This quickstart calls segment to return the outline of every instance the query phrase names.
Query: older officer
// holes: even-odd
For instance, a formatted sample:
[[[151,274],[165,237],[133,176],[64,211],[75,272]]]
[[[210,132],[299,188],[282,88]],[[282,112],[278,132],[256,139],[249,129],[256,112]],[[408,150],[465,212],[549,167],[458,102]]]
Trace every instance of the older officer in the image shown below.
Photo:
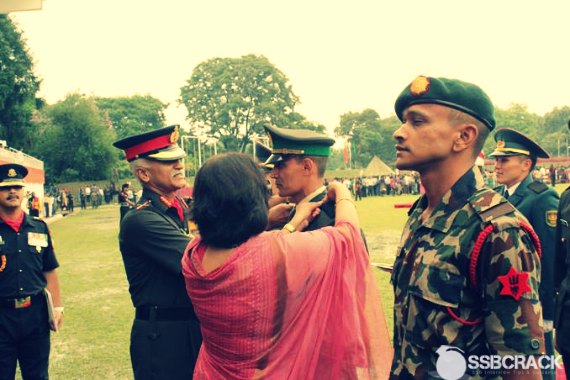
[[[42,220],[26,215],[20,206],[24,198],[24,179],[29,171],[19,164],[0,165],[0,379],[15,379],[16,362],[19,363],[23,379],[47,379],[50,348],[50,327],[55,330],[60,327],[63,321],[63,308],[61,304],[59,283],[56,269],[59,265],[55,256],[52,242],[47,225]],[[53,321],[49,320],[44,287],[51,292],[55,307]]]
[[[554,322],[556,330],[556,346],[563,358],[567,378],[570,377],[570,186],[561,194],[558,212],[557,234],[556,237],[555,278],[554,287],[558,294],[556,302],[556,309],[554,317]],[[570,120],[567,125],[570,129]]]
[[[171,126],[114,142],[114,146],[123,150],[134,174],[143,187],[142,196],[136,208],[126,214],[121,223],[119,239],[132,301],[136,311],[131,333],[131,359],[135,379],[191,379],[201,342],[200,328],[191,303],[187,295],[181,271],[181,258],[189,241],[188,220],[188,206],[176,195],[178,190],[185,186],[185,169],[183,161],[185,153],[178,145],[178,126]]]
[[[324,175],[330,150],[335,140],[325,135],[313,131],[300,129],[286,129],[270,126],[265,126],[266,132],[272,142],[272,154],[264,164],[273,166],[271,176],[274,180],[280,197],[288,197],[292,203],[297,204],[304,202],[319,202],[326,196],[326,188],[324,184]],[[305,231],[315,230],[327,226],[335,225],[334,203],[326,203],[322,205],[320,214],[309,224]],[[296,230],[288,223],[283,227],[292,233]],[[295,212],[292,212],[288,220],[293,218]]]
[[[495,127],[494,108],[488,96],[477,86],[459,80],[420,76],[404,89],[396,100],[395,110],[403,125],[393,133],[396,140],[396,165],[400,170],[418,170],[426,192],[412,207],[402,236],[391,280],[394,286],[394,344],[395,352],[391,375],[392,379],[431,378],[448,376],[446,371],[458,369],[445,354],[454,349],[476,358],[492,355],[537,355],[544,352],[541,312],[538,290],[540,261],[532,237],[534,233],[522,215],[499,194],[484,187],[484,180],[474,163],[490,131]],[[481,367],[482,372],[475,373],[476,366],[462,368],[471,376],[510,378],[541,378],[538,368],[525,375],[500,368],[488,373]]]
[[[491,156],[495,158],[495,170],[497,182],[503,185],[503,193],[508,199],[528,220],[536,232],[540,240],[542,249],[541,264],[541,280],[539,292],[543,310],[546,352],[549,355],[554,355],[553,330],[554,306],[554,269],[556,225],[559,197],[556,191],[542,182],[533,180],[532,173],[538,158],[549,158],[548,153],[535,142],[523,134],[512,129],[505,128],[497,130],[494,137],[497,145]],[[543,373],[545,378],[554,379],[555,375],[554,370],[548,370]]]

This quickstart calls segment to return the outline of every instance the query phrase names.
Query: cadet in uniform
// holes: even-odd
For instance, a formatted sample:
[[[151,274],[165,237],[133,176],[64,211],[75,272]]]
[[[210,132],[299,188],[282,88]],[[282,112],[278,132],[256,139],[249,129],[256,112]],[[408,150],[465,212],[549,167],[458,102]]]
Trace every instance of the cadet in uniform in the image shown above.
[[[136,310],[131,333],[131,359],[135,379],[191,379],[201,343],[200,328],[190,300],[186,292],[184,280],[181,271],[181,259],[189,241],[188,220],[189,213],[188,206],[175,193],[185,185],[184,151],[178,146],[178,126],[172,126],[131,137],[115,142],[114,146],[124,150],[133,172],[143,187],[143,192],[136,208],[128,212],[121,222],[119,240],[133,304]]]
[[[271,175],[279,192],[279,197],[288,197],[293,204],[298,204],[302,202],[318,202],[326,197],[326,188],[324,184],[324,175],[328,157],[330,153],[330,147],[334,144],[335,140],[322,134],[310,130],[294,129],[286,129],[270,126],[265,126],[266,132],[272,142],[272,154],[264,164],[274,166]],[[321,212],[308,226],[305,231],[315,230],[327,226],[333,226],[335,221],[334,204],[327,201],[321,207]],[[283,227],[292,233],[295,229],[288,223]],[[294,210],[288,218],[289,222],[294,217]]]
[[[392,379],[417,379],[438,378],[438,359],[450,346],[460,350],[466,355],[537,355],[544,353],[541,310],[538,292],[540,273],[540,265],[532,230],[522,215],[497,192],[484,188],[484,181],[474,162],[489,133],[495,126],[493,105],[487,95],[477,86],[459,80],[420,76],[404,89],[396,100],[395,111],[403,125],[395,132],[398,170],[418,170],[426,192],[410,209],[407,223],[403,231],[391,279],[394,289],[394,358],[391,371]],[[501,372],[497,378],[525,378],[522,374]],[[493,378],[493,373],[476,373],[466,367],[469,376]],[[540,370],[533,370],[530,378],[540,378]]]
[[[56,259],[47,225],[42,220],[26,215],[20,206],[24,198],[24,180],[29,170],[18,164],[0,165],[0,379],[14,379],[18,361],[23,379],[48,379],[48,371],[50,348],[50,328],[55,329],[59,328],[63,321],[63,308],[61,304],[59,283],[56,269],[59,265]],[[54,305],[54,319],[50,324],[44,287],[51,292]]]
[[[554,288],[558,294],[556,300],[556,307],[554,317],[554,323],[556,331],[556,346],[563,358],[567,378],[570,378],[570,186],[561,194],[558,212],[558,218],[556,239],[555,274]],[[567,125],[570,129],[570,120]]]
[[[491,155],[495,160],[495,170],[497,182],[503,185],[501,191],[509,201],[515,207],[526,217],[537,234],[540,241],[542,250],[541,263],[541,279],[539,293],[543,311],[546,351],[547,355],[554,355],[553,329],[554,307],[554,271],[557,211],[559,203],[559,197],[554,188],[548,186],[542,182],[533,180],[532,173],[538,158],[549,158],[549,154],[535,142],[521,133],[511,129],[504,128],[496,131],[494,138],[497,143],[495,150]],[[544,378],[555,379],[555,373],[551,368],[543,373]]]

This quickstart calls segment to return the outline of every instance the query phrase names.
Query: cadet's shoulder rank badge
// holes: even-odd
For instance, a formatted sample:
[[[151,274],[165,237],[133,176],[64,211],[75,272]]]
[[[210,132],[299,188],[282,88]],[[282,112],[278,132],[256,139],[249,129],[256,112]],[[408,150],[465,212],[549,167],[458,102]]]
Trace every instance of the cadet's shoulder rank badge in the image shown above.
[[[0,258],[0,272],[3,272],[6,266],[7,260],[6,255],[2,255]]]
[[[499,275],[498,279],[503,286],[499,294],[502,295],[507,295],[513,297],[517,302],[521,297],[525,293],[531,292],[532,290],[529,284],[529,278],[530,274],[527,272],[519,272],[512,266],[509,271],[506,275],[500,276]]]

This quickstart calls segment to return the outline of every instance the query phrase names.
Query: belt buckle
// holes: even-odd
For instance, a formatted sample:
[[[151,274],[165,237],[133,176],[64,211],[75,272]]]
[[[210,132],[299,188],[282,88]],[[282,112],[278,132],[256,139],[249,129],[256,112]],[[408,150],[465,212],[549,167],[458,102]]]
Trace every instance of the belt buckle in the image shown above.
[[[20,298],[16,298],[14,301],[14,307],[17,309],[30,307],[31,305],[31,296],[27,296],[27,297]]]

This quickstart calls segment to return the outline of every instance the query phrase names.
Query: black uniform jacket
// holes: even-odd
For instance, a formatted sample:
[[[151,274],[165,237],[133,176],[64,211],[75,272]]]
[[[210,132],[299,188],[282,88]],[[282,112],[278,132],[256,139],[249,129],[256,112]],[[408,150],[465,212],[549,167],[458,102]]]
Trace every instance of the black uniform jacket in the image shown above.
[[[190,239],[187,230],[187,223],[188,213],[185,212],[184,221],[180,220],[174,207],[168,207],[161,199],[159,195],[145,188],[136,210],[129,211],[122,221],[119,238],[121,251],[129,284],[129,289],[134,307],[155,306],[167,308],[178,307],[192,307],[191,303],[186,292],[184,280],[181,271],[181,258]],[[186,212],[187,207],[183,206]]]

